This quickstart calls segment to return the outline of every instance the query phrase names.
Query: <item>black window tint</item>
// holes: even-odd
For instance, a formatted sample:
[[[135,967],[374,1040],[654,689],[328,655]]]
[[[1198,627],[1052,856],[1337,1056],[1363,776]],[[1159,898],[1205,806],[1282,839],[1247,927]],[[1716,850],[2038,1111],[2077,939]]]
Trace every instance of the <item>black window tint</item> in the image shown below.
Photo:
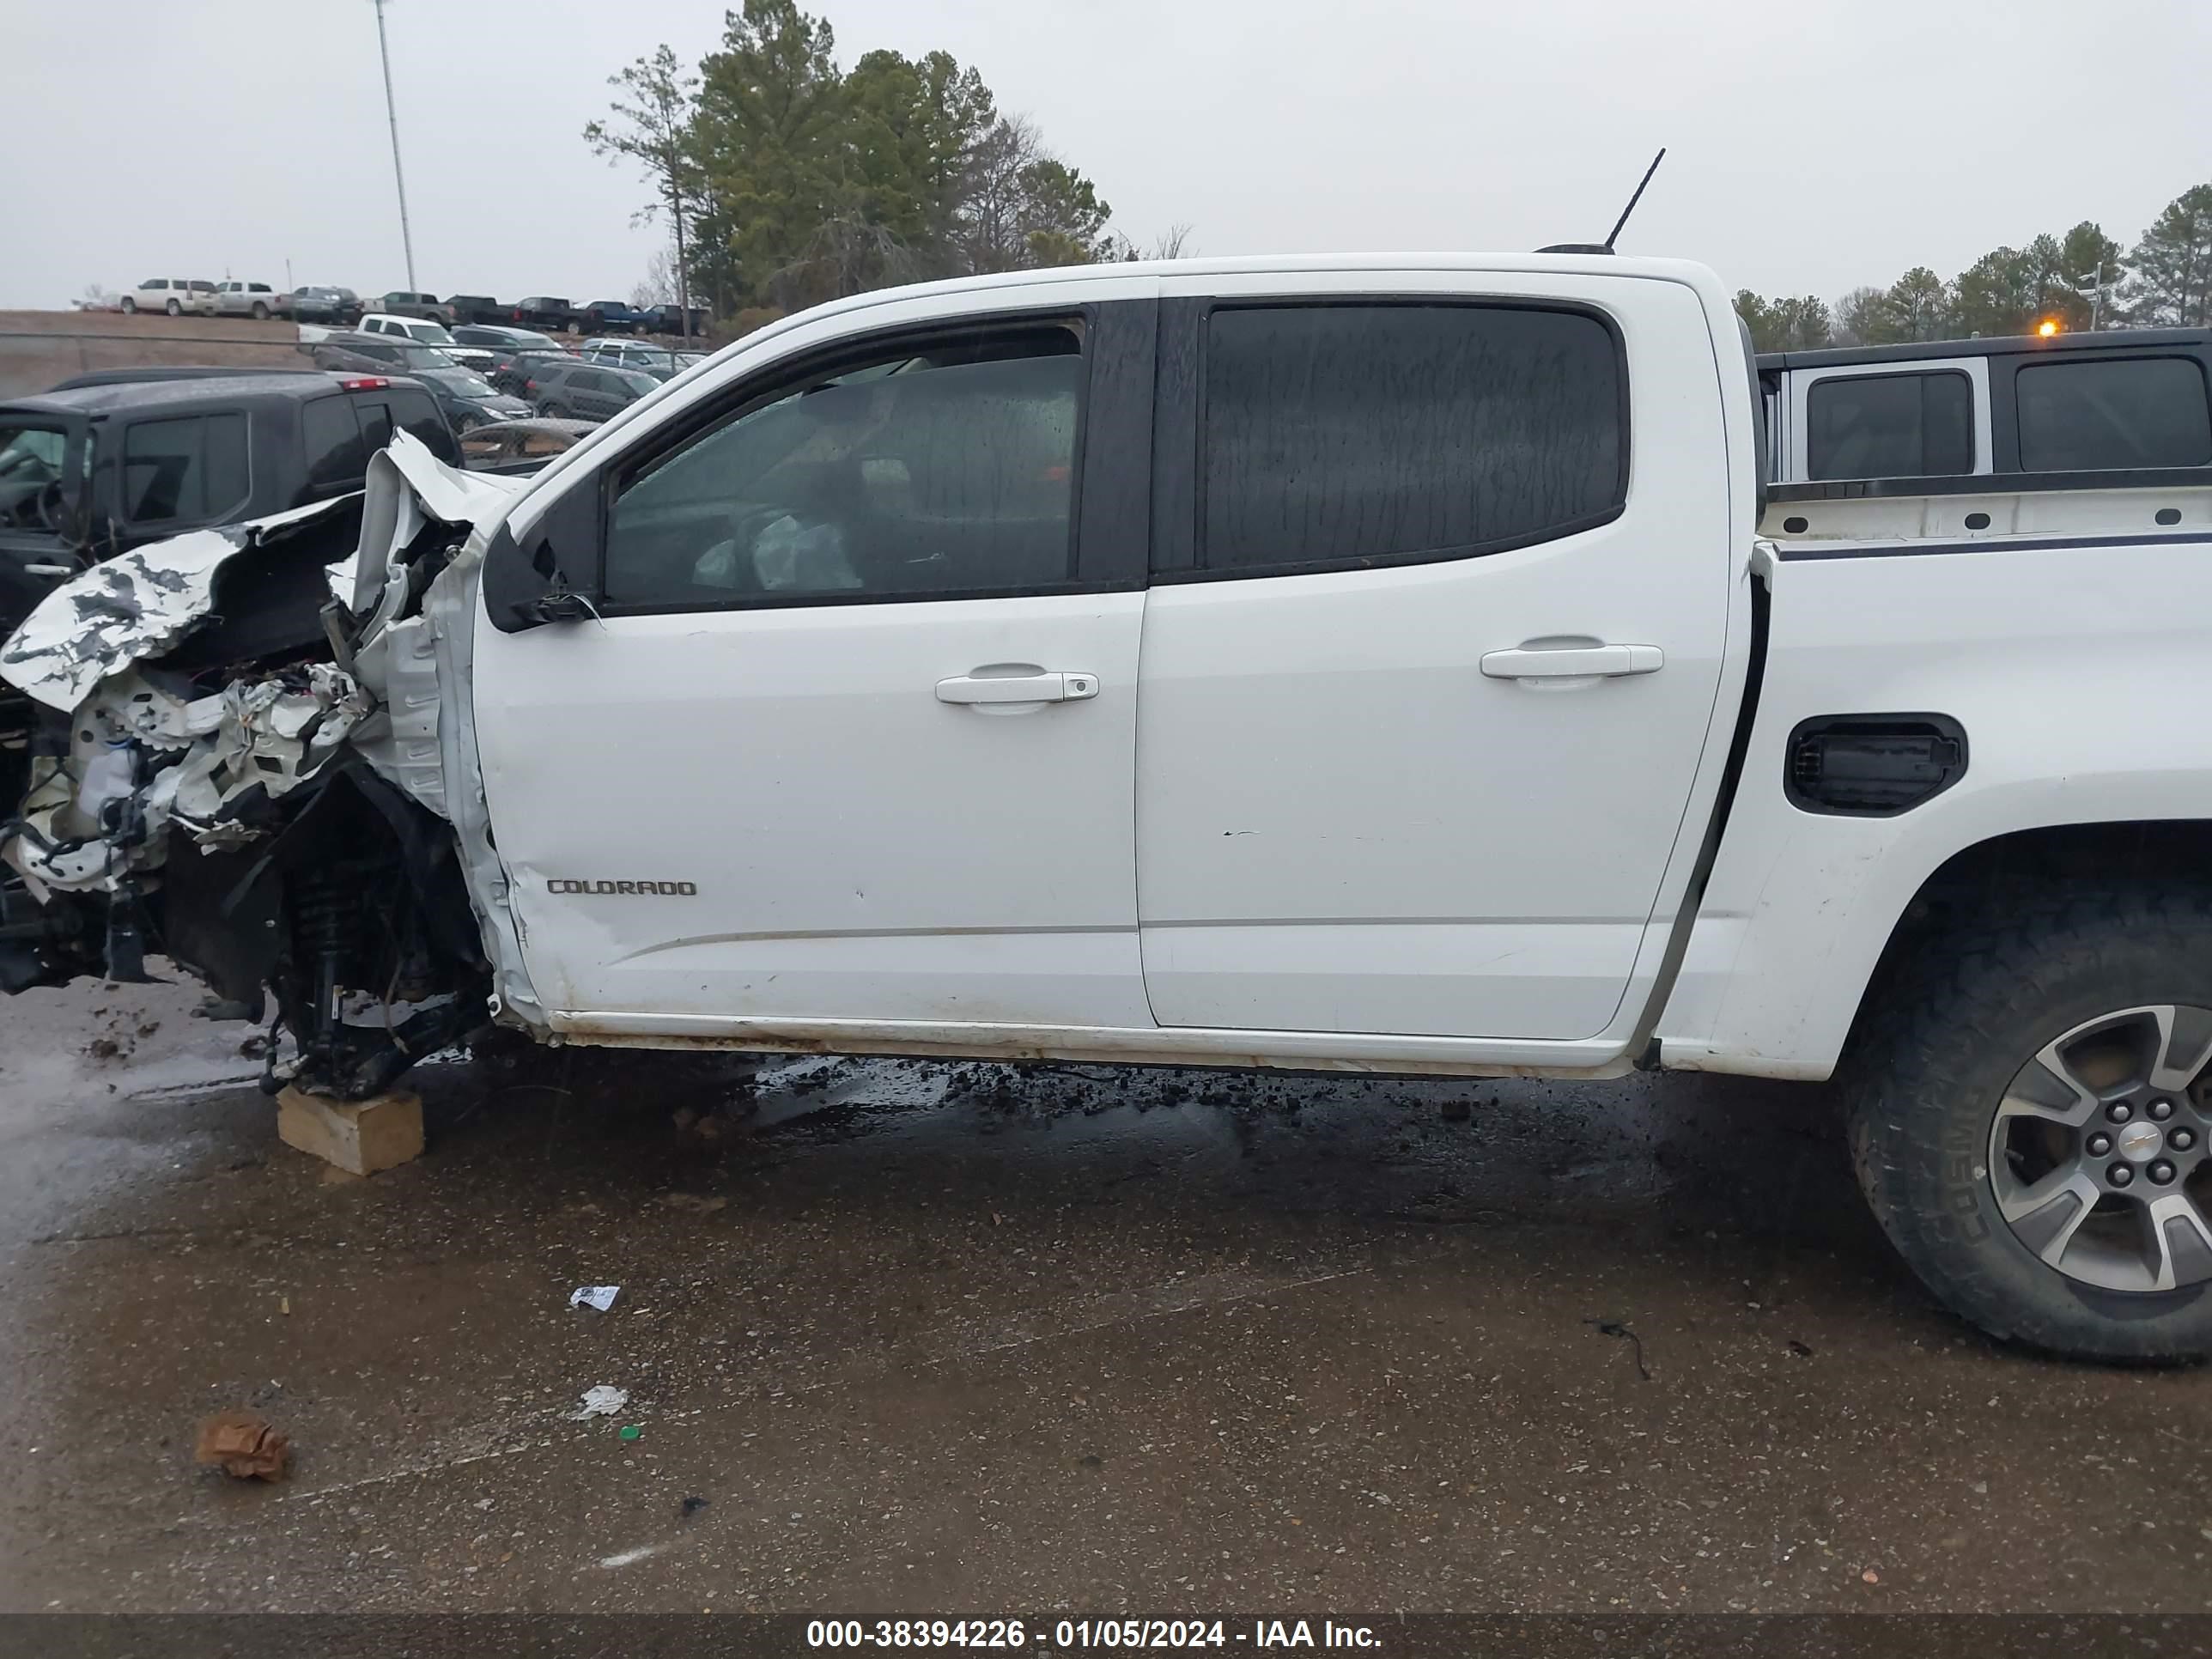
[[[222,413],[135,423],[125,433],[123,456],[125,516],[131,522],[206,523],[244,508],[248,493],[246,421],[243,413]]]
[[[2028,471],[2176,467],[2212,465],[2212,407],[2208,406],[2206,380],[2197,362],[2184,357],[2043,362],[2021,367],[2016,382],[2021,467]]]
[[[402,387],[393,387],[391,395],[391,408],[399,425],[430,449],[433,454],[450,464],[458,464],[459,456],[448,427],[428,393]]]
[[[1623,367],[1612,332],[1591,315],[1556,310],[1477,306],[1333,306],[1219,310],[1210,319],[1206,348],[1200,564],[1208,569],[1285,569],[1357,561],[1465,556],[1585,528],[1616,514],[1625,499],[1626,444]]]
[[[913,599],[1033,591],[1065,586],[1072,578],[1073,476],[1085,365],[1073,330],[1054,327],[925,346],[789,387],[781,396],[705,432],[625,483],[611,512],[604,562],[608,601],[638,605],[739,603],[760,599]]]
[[[308,492],[312,495],[336,494],[359,487],[365,474],[367,453],[349,396],[338,393],[305,404],[301,413]]]
[[[356,409],[364,444],[368,452],[371,453],[384,447],[389,443],[393,428],[392,411],[384,400],[362,400],[356,401]]]
[[[1974,471],[1972,382],[1956,370],[1934,373],[1823,378],[1814,382],[1807,392],[1808,475],[1813,480],[1966,475]]]

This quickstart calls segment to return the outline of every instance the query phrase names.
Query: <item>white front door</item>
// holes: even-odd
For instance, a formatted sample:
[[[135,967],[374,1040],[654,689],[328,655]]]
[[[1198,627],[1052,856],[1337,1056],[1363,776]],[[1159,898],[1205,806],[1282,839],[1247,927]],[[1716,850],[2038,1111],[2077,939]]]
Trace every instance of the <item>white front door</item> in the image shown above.
[[[1680,882],[1705,825],[1687,810],[1735,711],[1715,714],[1727,640],[1734,526],[1717,374],[1746,375],[1736,341],[1715,342],[1696,292],[1666,282],[1591,284],[1586,303],[1559,303],[1574,281],[1550,276],[1526,300],[1501,273],[1492,295],[1363,301],[1356,275],[1329,293],[1309,276],[1166,284],[1161,361],[1194,364],[1182,388],[1163,386],[1162,427],[1195,471],[1180,496],[1164,478],[1162,544],[1145,627],[1139,720],[1139,884],[1146,988],[1160,1025],[1577,1041],[1605,1035],[1673,919],[1654,907]]]
[[[1127,513],[1094,512],[1076,442],[1098,399],[1089,325],[1081,314],[902,337],[741,383],[681,437],[611,461],[596,620],[477,635],[478,738],[499,852],[511,878],[529,972],[545,1006],[582,1023],[691,1032],[737,1021],[1146,1025],[1134,889],[1133,758],[1145,499],[1125,489]]]

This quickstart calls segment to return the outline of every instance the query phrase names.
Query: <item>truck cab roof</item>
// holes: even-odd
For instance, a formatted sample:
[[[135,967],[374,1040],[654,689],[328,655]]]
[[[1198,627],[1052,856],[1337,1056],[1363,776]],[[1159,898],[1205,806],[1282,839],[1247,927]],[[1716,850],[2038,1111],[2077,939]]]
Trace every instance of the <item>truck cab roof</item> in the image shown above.
[[[307,398],[329,392],[337,378],[323,371],[288,369],[245,370],[181,368],[97,371],[74,378],[47,392],[0,401],[0,410],[60,416],[99,416],[125,408],[138,411],[160,404],[189,406],[218,399],[234,401],[242,394]]]
[[[1884,363],[2006,355],[2025,352],[2074,353],[2212,345],[2212,330],[2177,328],[2116,330],[2060,333],[2048,337],[2033,335],[1988,337],[1879,345],[1845,346],[1759,354],[1760,369],[1826,368],[1860,363]]]

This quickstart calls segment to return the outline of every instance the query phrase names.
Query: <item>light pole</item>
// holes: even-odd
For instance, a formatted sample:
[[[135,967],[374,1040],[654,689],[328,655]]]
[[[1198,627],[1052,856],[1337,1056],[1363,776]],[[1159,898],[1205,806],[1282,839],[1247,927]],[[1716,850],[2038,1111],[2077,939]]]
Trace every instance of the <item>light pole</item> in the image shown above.
[[[408,284],[411,294],[416,286],[398,137],[384,15],[385,0],[374,0],[386,102]]]

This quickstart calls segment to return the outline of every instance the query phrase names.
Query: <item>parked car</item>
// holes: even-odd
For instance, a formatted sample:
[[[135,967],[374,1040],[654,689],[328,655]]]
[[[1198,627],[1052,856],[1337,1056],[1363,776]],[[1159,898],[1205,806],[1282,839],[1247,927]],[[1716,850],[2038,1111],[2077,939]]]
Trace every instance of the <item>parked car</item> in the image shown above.
[[[488,349],[461,344],[442,324],[404,316],[372,313],[363,317],[357,328],[361,333],[409,339],[419,344],[437,347],[455,362],[482,370],[492,367],[493,355]]]
[[[502,322],[507,319],[507,308],[491,295],[447,295],[442,303],[454,325],[493,324]]]
[[[682,336],[684,332],[684,307],[675,303],[664,303],[649,308],[646,331],[660,335]],[[690,309],[690,335],[696,337],[704,334],[708,313],[704,307],[695,307]]]
[[[653,377],[641,372],[574,361],[564,364],[543,363],[533,366],[529,376],[531,389],[526,393],[537,414],[546,416],[570,416],[592,421],[606,421],[662,384]]]
[[[706,358],[704,353],[684,351],[638,341],[596,339],[586,343],[579,352],[580,359],[606,366],[634,369],[651,375],[663,382]]]
[[[556,346],[550,348],[531,348],[520,350],[495,368],[489,378],[501,390],[534,403],[540,374],[578,362],[578,356]]]
[[[515,325],[573,334],[582,332],[582,318],[568,299],[540,295],[520,299],[508,308],[507,321]]]
[[[390,379],[317,372],[179,368],[97,371],[45,393],[0,402],[0,638],[17,624],[33,600],[55,582],[27,567],[81,566],[203,526],[231,524],[360,489],[368,452],[402,428],[457,464],[459,452],[429,392]]]
[[[597,334],[633,334],[641,331],[651,321],[650,313],[616,300],[594,300],[580,307],[585,331]]]
[[[215,308],[216,285],[210,281],[173,279],[148,279],[122,295],[118,308],[127,315],[143,311],[161,312],[173,317],[188,313],[201,315],[212,315]]]
[[[295,300],[292,293],[276,291],[269,283],[229,281],[216,286],[214,314],[227,316],[249,317],[258,321],[274,317],[289,318],[293,314]]]
[[[465,434],[479,426],[529,416],[532,407],[525,401],[498,391],[485,377],[468,368],[416,369],[410,375],[431,391],[456,434]]]
[[[374,374],[414,374],[429,370],[452,368],[460,366],[445,348],[416,343],[409,337],[353,331],[333,331],[315,340],[301,342],[296,349],[307,356],[317,368],[333,371]]]
[[[564,355],[564,348],[549,336],[537,331],[494,325],[460,325],[452,331],[457,343],[490,351],[493,361],[483,372],[504,391],[516,390],[502,378],[522,354],[535,352]]]
[[[356,325],[364,313],[362,302],[354,291],[339,286],[304,286],[293,291],[295,321],[348,326]]]
[[[559,418],[526,418],[477,426],[461,435],[459,441],[465,464],[471,468],[514,467],[523,463],[541,462],[567,450],[593,429],[595,422]]]
[[[451,309],[433,294],[403,291],[392,291],[377,297],[367,307],[370,312],[416,319],[448,325],[456,319]]]
[[[491,1015],[549,1042],[1617,1079],[1649,1068],[1838,1082],[1837,1105],[1874,1218],[1936,1297],[1990,1333],[2046,1350],[2141,1362],[2212,1353],[2212,736],[2188,716],[2212,643],[2205,485],[2170,489],[2189,527],[2162,532],[2081,483],[2008,480],[2017,493],[2072,494],[2067,535],[1967,537],[1948,525],[1784,547],[1759,537],[1760,404],[1752,356],[1718,277],[1688,262],[1571,254],[1206,261],[1163,301],[1157,276],[1108,266],[872,293],[768,326],[696,380],[512,490],[399,446],[376,477],[334,656],[349,666],[319,709],[357,685],[396,717],[363,730],[373,764],[335,766],[273,803],[234,731],[185,738],[162,723],[180,627],[232,611],[212,597],[87,626],[97,572],[45,604],[0,656],[0,674],[60,712],[88,763],[123,737],[125,786],[104,796],[55,762],[6,843],[54,915],[10,983],[113,972],[116,915],[232,1000],[273,992],[295,1085],[359,1100]],[[192,824],[204,857],[135,809],[238,764]],[[198,540],[140,555],[149,592],[221,580]],[[234,699],[301,684],[293,656],[241,673]]]

